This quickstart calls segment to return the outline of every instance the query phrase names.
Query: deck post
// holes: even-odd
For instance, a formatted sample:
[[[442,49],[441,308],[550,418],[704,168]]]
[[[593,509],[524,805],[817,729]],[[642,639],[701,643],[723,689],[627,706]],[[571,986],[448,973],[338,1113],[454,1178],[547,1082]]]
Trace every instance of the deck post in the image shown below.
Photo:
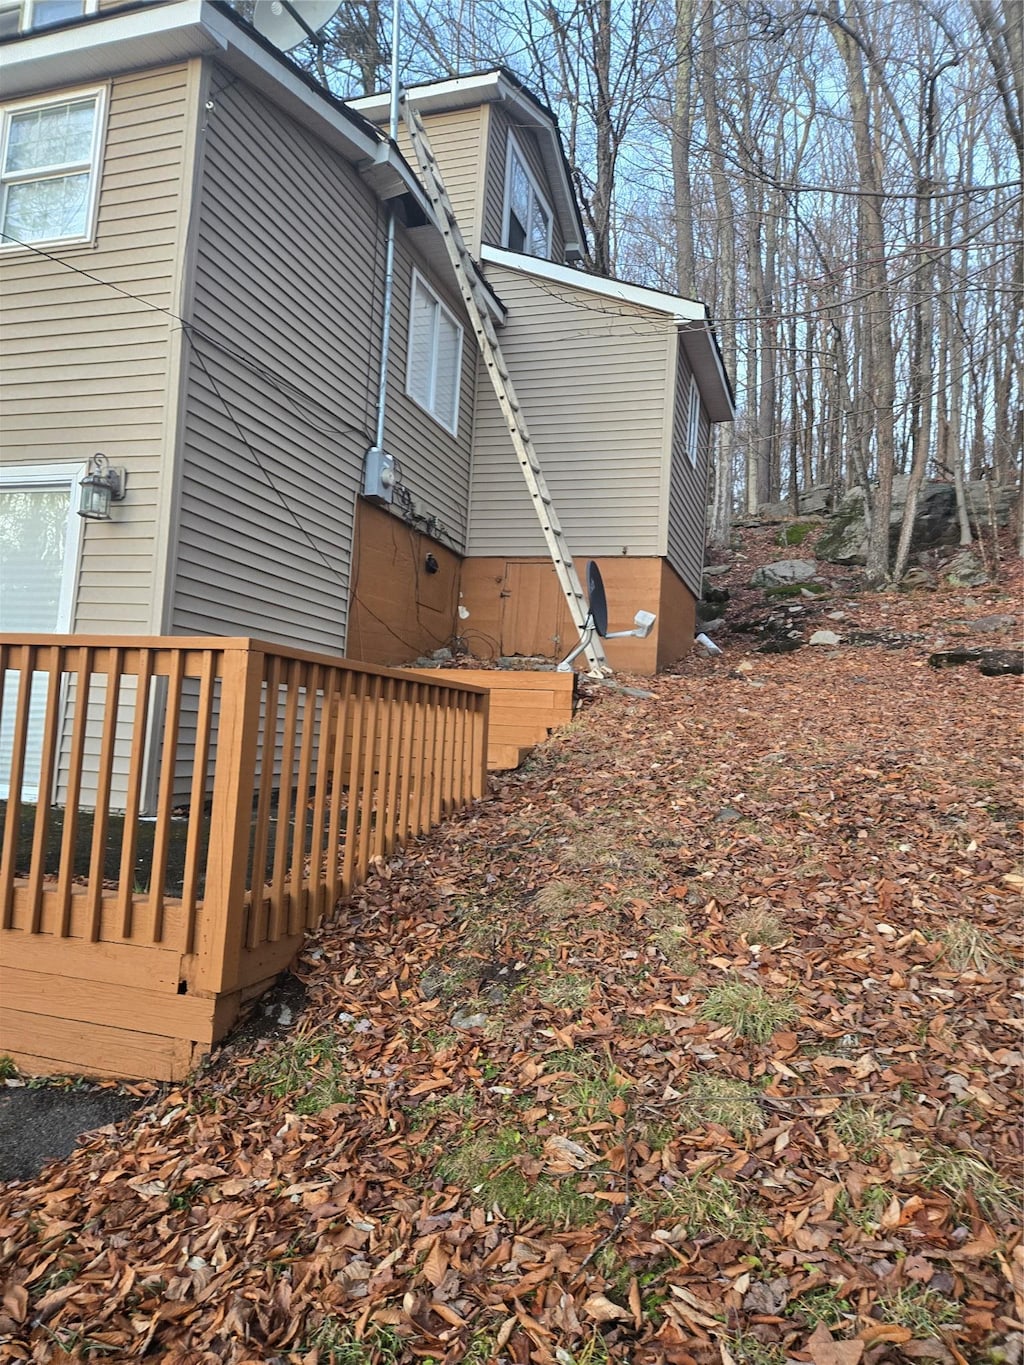
[[[239,978],[250,840],[251,836],[261,696],[264,673],[264,654],[256,648],[227,648],[223,654],[221,698],[205,892],[199,926],[197,988],[203,993],[228,994],[236,988]]]

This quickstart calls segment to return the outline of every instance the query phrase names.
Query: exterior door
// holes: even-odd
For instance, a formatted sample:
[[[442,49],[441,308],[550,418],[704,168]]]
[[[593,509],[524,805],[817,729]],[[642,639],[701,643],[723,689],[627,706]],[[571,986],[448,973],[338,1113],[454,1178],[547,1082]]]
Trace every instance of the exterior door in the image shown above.
[[[74,495],[83,470],[79,465],[9,467],[0,471],[0,632],[62,633],[70,630],[77,573],[81,523],[74,507]],[[21,799],[35,802],[39,797],[39,773],[47,680],[45,673],[33,675],[26,754]],[[20,684],[18,674],[7,674],[0,711],[0,799],[7,799],[15,713]]]
[[[501,648],[504,655],[563,657],[573,646],[577,637],[553,565],[550,561],[508,560],[502,592],[501,631]]]

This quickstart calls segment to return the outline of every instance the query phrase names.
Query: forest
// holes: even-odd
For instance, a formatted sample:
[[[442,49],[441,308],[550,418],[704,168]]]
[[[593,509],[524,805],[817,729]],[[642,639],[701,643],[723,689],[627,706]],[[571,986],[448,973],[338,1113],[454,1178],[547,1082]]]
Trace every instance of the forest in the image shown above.
[[[888,531],[893,476],[908,476],[910,508],[924,478],[953,482],[964,507],[963,480],[989,479],[1004,489],[1018,483],[1024,449],[1024,227],[1022,99],[1024,12],[1010,0],[905,0],[799,5],[757,0],[402,0],[398,66],[405,86],[504,65],[557,114],[589,237],[584,268],[699,299],[708,304],[736,393],[737,421],[718,429],[711,494],[711,544],[726,544],[732,519],[817,487],[866,487],[873,527],[868,579],[899,578],[907,564],[910,526],[891,560]],[[341,97],[367,93],[389,83],[391,9],[377,0],[345,0],[316,46],[309,43],[291,54]]]

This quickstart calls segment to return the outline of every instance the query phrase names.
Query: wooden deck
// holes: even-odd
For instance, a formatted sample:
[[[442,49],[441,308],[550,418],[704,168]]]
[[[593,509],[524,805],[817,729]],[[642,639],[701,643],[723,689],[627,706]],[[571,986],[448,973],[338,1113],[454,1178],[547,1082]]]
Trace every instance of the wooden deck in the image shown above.
[[[407,670],[425,676],[454,677],[487,690],[490,697],[487,754],[487,767],[491,772],[516,768],[533,748],[547,739],[552,731],[570,722],[573,715],[576,675],[572,673],[496,669],[460,670]]]
[[[11,759],[0,774],[3,826],[0,879],[0,1049],[26,1070],[178,1080],[231,1027],[244,1000],[262,991],[293,958],[305,936],[394,847],[485,792],[488,693],[460,675],[433,673],[430,679],[248,640],[10,635],[0,639],[0,733]]]

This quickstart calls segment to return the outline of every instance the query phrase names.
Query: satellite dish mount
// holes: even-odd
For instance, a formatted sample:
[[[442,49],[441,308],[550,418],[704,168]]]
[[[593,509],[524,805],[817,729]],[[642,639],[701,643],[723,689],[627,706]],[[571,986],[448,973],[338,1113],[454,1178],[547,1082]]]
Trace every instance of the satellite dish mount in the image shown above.
[[[321,31],[340,7],[340,0],[259,0],[255,7],[252,23],[256,30],[282,51],[287,51],[307,41],[323,46]]]
[[[570,672],[575,659],[585,650],[594,633],[603,639],[630,638],[648,638],[657,619],[655,614],[642,610],[636,611],[633,629],[613,632],[608,632],[608,611],[606,594],[601,573],[597,564],[590,560],[587,565],[587,587],[589,602],[589,610],[579,642],[574,648],[557,666],[557,672]]]

